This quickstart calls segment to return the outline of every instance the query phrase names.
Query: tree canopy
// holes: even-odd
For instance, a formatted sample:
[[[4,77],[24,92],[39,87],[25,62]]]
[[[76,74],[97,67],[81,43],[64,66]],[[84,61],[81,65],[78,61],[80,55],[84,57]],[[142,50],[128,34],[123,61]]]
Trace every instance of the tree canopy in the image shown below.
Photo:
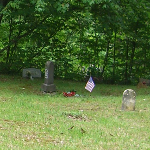
[[[147,0],[56,0],[6,0],[0,0],[0,73],[20,73],[23,68],[30,67],[40,68],[44,73],[44,68],[46,60],[51,60],[55,62],[55,77],[78,80],[84,80],[87,76],[92,75],[98,83],[102,80],[107,83],[136,83],[139,77],[150,78],[150,62],[149,64],[150,54],[149,50],[150,44],[150,2]]]

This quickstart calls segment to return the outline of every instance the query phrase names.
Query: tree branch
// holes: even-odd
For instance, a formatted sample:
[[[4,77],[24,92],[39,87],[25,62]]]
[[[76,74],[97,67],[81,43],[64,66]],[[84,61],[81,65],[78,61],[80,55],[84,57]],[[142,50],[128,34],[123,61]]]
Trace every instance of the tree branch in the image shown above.
[[[12,0],[1,0],[0,3],[0,4],[2,7],[2,9],[0,11],[5,7],[6,7],[6,6],[10,1],[14,1]],[[0,17],[0,25],[3,17],[3,14],[1,14]]]

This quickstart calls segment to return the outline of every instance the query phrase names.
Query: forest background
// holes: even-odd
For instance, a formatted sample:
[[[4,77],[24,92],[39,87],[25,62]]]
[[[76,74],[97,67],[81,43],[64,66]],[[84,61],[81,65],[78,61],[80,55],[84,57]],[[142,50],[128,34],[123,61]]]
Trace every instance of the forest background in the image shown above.
[[[91,74],[94,78],[96,82],[101,82],[115,84],[136,84],[140,77],[150,79],[150,53],[149,49],[150,45],[150,4],[149,0],[56,0],[1,0],[0,3],[0,73],[13,74],[17,74],[21,73],[23,68],[35,67],[40,69],[44,74],[45,64],[47,60],[52,60],[55,64],[55,78],[68,79],[82,81]]]

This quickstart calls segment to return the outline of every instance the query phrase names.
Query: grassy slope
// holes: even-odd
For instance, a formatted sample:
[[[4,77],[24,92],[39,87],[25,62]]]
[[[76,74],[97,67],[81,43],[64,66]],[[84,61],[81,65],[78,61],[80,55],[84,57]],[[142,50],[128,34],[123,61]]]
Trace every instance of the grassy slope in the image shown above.
[[[57,80],[55,82],[58,92],[54,94],[42,94],[41,89],[41,84],[43,83],[43,79],[33,81],[16,77],[7,76],[5,77],[0,74],[0,145],[1,149],[49,149],[76,150],[81,149],[85,150],[108,149],[129,149],[133,150],[142,149],[150,149],[150,108],[150,92],[149,88],[139,89],[134,86],[108,85],[98,84],[95,88],[92,93],[90,93],[84,89],[85,83],[81,83]],[[126,88],[131,88],[135,90],[137,95],[136,100],[136,111],[126,112],[120,111],[122,100],[122,93]],[[81,96],[77,97],[73,97],[69,98],[63,97],[62,92],[72,90],[73,88]]]

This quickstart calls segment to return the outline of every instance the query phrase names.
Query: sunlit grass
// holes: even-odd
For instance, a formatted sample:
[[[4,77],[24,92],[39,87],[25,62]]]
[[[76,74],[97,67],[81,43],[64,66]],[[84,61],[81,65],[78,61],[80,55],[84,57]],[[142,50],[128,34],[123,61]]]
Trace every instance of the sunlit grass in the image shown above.
[[[106,149],[130,149],[134,150],[141,149],[150,149],[150,130],[149,126],[150,122],[150,88],[139,89],[135,86],[110,85],[96,84],[96,86],[92,93],[90,93],[84,89],[86,83],[80,82],[75,82],[59,80],[54,80],[58,91],[52,94],[43,94],[41,90],[41,86],[44,81],[43,79],[36,79],[32,81],[27,79],[23,79],[19,77],[3,76],[1,74],[0,79],[0,145],[1,149],[45,149],[45,150],[49,149],[76,150],[81,149],[85,150]],[[126,112],[120,110],[122,102],[122,92],[128,88],[134,89],[137,95],[136,100],[136,107],[135,111]],[[77,97],[71,97],[69,98],[63,97],[62,92],[66,92],[74,89],[80,95]]]

